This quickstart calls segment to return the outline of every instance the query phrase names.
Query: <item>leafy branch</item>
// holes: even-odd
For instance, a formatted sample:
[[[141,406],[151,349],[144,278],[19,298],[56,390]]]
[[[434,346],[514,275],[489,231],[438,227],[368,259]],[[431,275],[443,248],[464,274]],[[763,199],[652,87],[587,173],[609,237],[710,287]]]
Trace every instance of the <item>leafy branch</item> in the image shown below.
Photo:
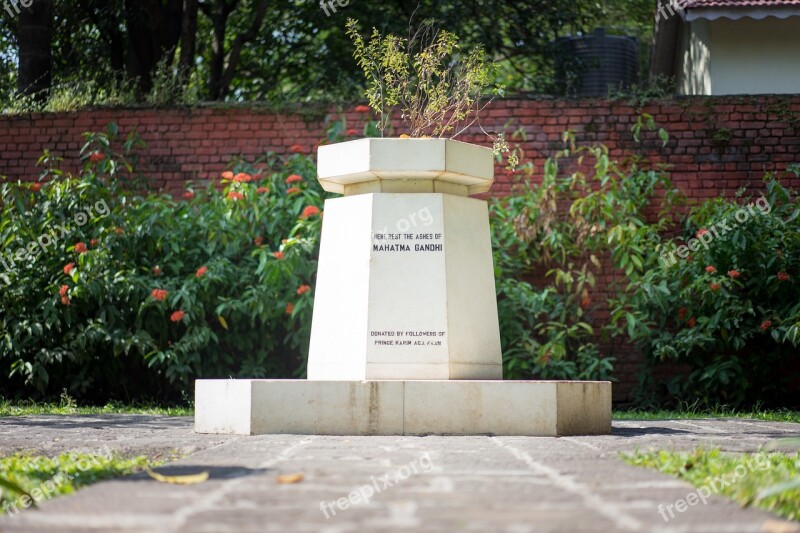
[[[379,127],[383,135],[390,124],[393,111],[398,110],[412,137],[456,137],[477,122],[480,113],[494,98],[484,98],[490,87],[495,96],[502,93],[502,88],[493,84],[496,74],[496,64],[489,60],[484,49],[479,46],[467,52],[462,52],[457,35],[436,28],[432,21],[426,21],[406,39],[395,35],[383,35],[375,28],[367,40],[359,32],[356,19],[348,19],[346,29],[354,45],[354,55],[367,80],[366,96],[370,106],[380,114]]]

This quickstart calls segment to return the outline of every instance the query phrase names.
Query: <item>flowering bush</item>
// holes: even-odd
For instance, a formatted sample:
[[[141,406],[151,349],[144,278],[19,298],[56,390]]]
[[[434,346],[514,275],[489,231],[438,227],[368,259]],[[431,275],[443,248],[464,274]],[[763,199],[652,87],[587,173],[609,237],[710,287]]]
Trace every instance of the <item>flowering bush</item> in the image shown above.
[[[85,207],[103,200],[109,207],[108,214],[77,227],[47,249],[18,262],[14,270],[0,270],[0,328],[0,372],[12,377],[6,394],[31,386],[44,394],[58,394],[63,388],[86,400],[127,399],[172,399],[190,390],[192,379],[199,377],[289,377],[303,372],[310,328],[313,290],[322,212],[322,196],[311,159],[298,153],[283,159],[270,154],[255,162],[235,161],[218,181],[188,188],[179,201],[167,195],[137,193],[134,163],[137,144],[129,139],[119,151],[112,131],[89,136],[85,149],[85,165],[79,178],[63,175],[52,158],[46,157],[42,180],[38,184],[4,183],[0,188],[0,239],[5,251],[23,247],[41,235],[52,235],[53,226],[62,225]],[[286,181],[292,175],[292,195]]]
[[[708,405],[790,401],[792,382],[798,375],[797,353],[800,342],[800,237],[799,231],[800,203],[797,193],[784,188],[776,177],[767,176],[765,196],[730,200],[720,198],[708,201],[692,210],[685,221],[682,239],[697,239],[688,253],[665,262],[663,258],[665,251],[681,249],[682,238],[650,241],[645,267],[630,274],[631,281],[623,297],[616,302],[614,315],[625,325],[618,333],[626,332],[643,350],[651,365],[643,374],[643,400],[665,390],[673,397],[686,402]],[[688,366],[688,372],[659,386],[653,377],[652,365],[665,360]]]
[[[637,344],[646,358],[640,376],[639,403],[659,403],[666,398],[703,405],[767,402],[794,405],[790,392],[800,376],[797,354],[800,343],[800,240],[798,193],[786,190],[774,176],[766,177],[766,196],[734,200],[714,199],[687,213],[682,228],[673,208],[683,201],[662,169],[635,155],[621,161],[611,160],[604,146],[577,148],[573,144],[546,163],[541,184],[522,180],[512,195],[492,203],[496,279],[506,378],[609,378],[613,371],[613,350],[621,344]],[[587,177],[581,172],[559,177],[559,160],[566,156],[591,161],[594,172]],[[679,375],[662,383],[656,380],[655,366],[668,362]],[[602,271],[613,281],[606,287],[606,303],[592,296]],[[651,118],[645,117],[635,135],[656,128]],[[684,246],[680,238],[664,238],[680,231],[691,246]],[[660,129],[657,135],[663,142],[668,136]],[[663,210],[655,213],[656,198]]]

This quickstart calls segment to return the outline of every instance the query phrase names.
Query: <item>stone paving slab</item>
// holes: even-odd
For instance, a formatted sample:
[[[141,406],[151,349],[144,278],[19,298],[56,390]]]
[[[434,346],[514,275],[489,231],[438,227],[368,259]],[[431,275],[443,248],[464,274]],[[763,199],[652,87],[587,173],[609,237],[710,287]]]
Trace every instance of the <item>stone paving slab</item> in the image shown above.
[[[104,414],[96,415],[62,416],[57,415],[16,417],[0,417],[0,453],[7,454],[17,452],[31,451],[47,455],[54,455],[66,451],[99,453],[107,448],[129,455],[147,454],[152,456],[173,453],[188,454],[241,438],[233,436],[195,434],[192,430],[192,419],[188,417],[170,417],[151,415],[133,415]]]
[[[376,531],[639,532],[755,532],[800,531],[798,524],[778,521],[772,514],[745,508],[715,495],[665,522],[657,508],[671,504],[695,491],[692,486],[654,471],[625,465],[619,458],[619,452],[652,449],[691,450],[699,446],[737,452],[755,451],[778,438],[800,435],[800,425],[741,420],[617,421],[611,436],[555,438],[503,437],[335,437],[285,435],[249,437],[194,435],[190,419],[115,415],[97,417],[29,417],[0,419],[0,454],[23,449],[48,453],[104,445],[130,454],[182,450],[193,454],[159,470],[170,475],[210,471],[210,481],[199,485],[179,486],[156,483],[142,474],[89,486],[76,494],[42,503],[39,509],[0,519],[0,532],[209,532],[302,531],[317,532]],[[306,478],[298,484],[278,484],[278,474],[302,473]]]

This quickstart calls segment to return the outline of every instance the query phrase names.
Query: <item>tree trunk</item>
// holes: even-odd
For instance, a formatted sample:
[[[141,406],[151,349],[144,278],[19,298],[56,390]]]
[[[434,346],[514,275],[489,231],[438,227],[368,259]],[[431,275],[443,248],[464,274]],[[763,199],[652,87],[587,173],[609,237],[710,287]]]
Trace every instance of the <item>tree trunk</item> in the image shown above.
[[[217,0],[207,13],[212,23],[213,29],[212,50],[209,68],[209,96],[211,100],[220,100],[222,97],[222,81],[224,70],[225,48],[225,33],[228,17],[230,13],[226,0]]]
[[[136,81],[137,88],[140,96],[150,91],[152,87],[152,73],[154,62],[152,43],[149,21],[147,19],[147,11],[141,0],[125,0],[124,7],[125,24],[127,29],[127,47],[126,70],[129,78]]]
[[[18,3],[20,10],[18,41],[19,45],[19,58],[18,85],[20,93],[30,96],[34,96],[38,101],[45,101],[48,97],[52,81],[52,58],[51,45],[53,29],[53,5],[52,0],[36,0],[27,8]]]
[[[124,10],[127,32],[127,70],[129,78],[137,80],[137,85],[140,95],[146,94],[152,89],[155,70],[161,60],[173,54],[181,37],[182,19],[182,0],[171,0],[165,3],[160,0],[125,0]]]
[[[182,74],[188,81],[195,64],[196,41],[198,10],[198,0],[184,0],[183,7],[183,17],[182,21],[180,45],[181,49],[179,61],[179,66]]]
[[[220,86],[220,99],[226,95],[229,89],[237,70],[239,59],[244,46],[255,38],[260,30],[263,23],[268,5],[268,0],[260,0],[255,12],[250,26],[246,32],[236,37],[231,46],[228,63],[224,70]]]
[[[268,0],[260,0],[256,6],[251,23],[247,30],[235,38],[231,45],[230,50],[226,51],[225,46],[225,39],[227,24],[230,15],[239,4],[239,0],[217,0],[211,9],[207,8],[203,11],[211,19],[214,32],[210,65],[209,93],[212,100],[223,100],[230,89],[230,85],[235,75],[241,53],[245,45],[253,40],[258,34],[264,21],[268,5]]]

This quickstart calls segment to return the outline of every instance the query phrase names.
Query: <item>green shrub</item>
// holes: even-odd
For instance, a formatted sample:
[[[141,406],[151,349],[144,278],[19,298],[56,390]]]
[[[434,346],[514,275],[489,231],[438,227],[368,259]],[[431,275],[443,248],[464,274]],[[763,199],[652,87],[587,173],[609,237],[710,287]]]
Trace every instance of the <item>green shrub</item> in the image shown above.
[[[641,267],[645,243],[669,224],[670,217],[664,216],[654,223],[648,223],[647,213],[659,200],[667,210],[678,196],[666,175],[636,154],[621,161],[612,160],[605,146],[576,147],[571,132],[564,136],[568,147],[546,162],[541,183],[532,183],[529,176],[517,185],[510,196],[492,202],[491,209],[498,301],[506,378],[585,379],[612,379],[614,358],[612,353],[601,354],[599,340],[614,326],[604,315],[604,301],[597,296],[597,279],[604,269],[603,260],[609,255],[613,268],[628,273]],[[559,162],[564,158],[580,163],[593,163],[590,177],[579,171],[562,177]],[[638,129],[655,129],[651,121],[641,124]],[[613,295],[619,288],[613,286],[606,289]],[[663,140],[666,135],[661,129],[658,134]]]
[[[643,375],[642,400],[648,400],[655,393],[666,390],[672,398],[701,405],[793,402],[789,388],[798,376],[797,354],[800,343],[800,227],[800,201],[796,193],[783,187],[778,179],[767,176],[765,196],[709,200],[692,210],[686,218],[681,237],[654,241],[648,250],[646,268],[633,273],[625,294],[615,305],[615,317],[623,321],[630,339],[639,344],[650,364]],[[689,372],[660,385],[652,378],[652,364],[664,361],[685,365]],[[691,240],[693,249],[682,248]]]
[[[375,27],[366,41],[358,29],[358,21],[351,18],[346,21],[346,32],[355,45],[353,54],[366,79],[366,95],[370,105],[380,116],[378,126],[382,133],[391,128],[391,114],[397,110],[412,137],[433,136],[457,136],[478,120],[478,113],[486,107],[485,93],[490,90],[499,95],[503,89],[493,83],[498,68],[481,46],[468,51],[462,51],[458,36],[447,31],[438,29],[432,20],[425,21],[407,38],[391,34],[383,35]]]
[[[119,147],[113,126],[108,133],[88,136],[83,152],[85,164],[79,177],[66,176],[57,169],[57,161],[47,155],[41,161],[47,167],[39,184],[5,183],[0,187],[0,242],[4,256],[31,243],[53,241],[51,245],[15,262],[15,267],[0,273],[0,370],[11,374],[11,393],[27,387],[52,395],[64,389],[84,400],[173,399],[190,390],[191,380],[197,377],[276,377],[302,374],[308,342],[321,219],[322,196],[311,160],[299,154],[283,159],[270,154],[251,164],[236,160],[222,181],[188,188],[182,200],[159,194],[141,194],[143,184],[134,166],[136,150],[142,146],[133,135]],[[79,219],[89,206],[94,208],[92,215]]]
[[[493,241],[506,378],[609,379],[613,374],[614,350],[622,344],[635,344],[645,356],[637,398],[640,403],[658,403],[666,398],[697,405],[795,404],[790,392],[798,379],[797,347],[800,343],[800,244],[798,195],[770,176],[766,180],[766,196],[761,198],[713,199],[697,207],[679,218],[683,195],[672,186],[664,169],[637,155],[614,161],[602,145],[576,148],[568,132],[568,147],[546,162],[540,185],[523,179],[510,196],[492,203]],[[698,233],[715,236],[710,245],[691,252],[690,261],[669,254],[684,242],[663,237],[681,231],[687,241]],[[634,140],[649,133],[666,144],[669,136],[644,114],[633,127]],[[563,158],[593,168],[589,176],[579,171],[561,177],[560,162]],[[671,362],[671,373],[679,375],[661,383],[654,377],[657,363]],[[716,225],[744,217],[748,218],[726,233]],[[608,281],[603,298],[596,298],[601,274]]]

